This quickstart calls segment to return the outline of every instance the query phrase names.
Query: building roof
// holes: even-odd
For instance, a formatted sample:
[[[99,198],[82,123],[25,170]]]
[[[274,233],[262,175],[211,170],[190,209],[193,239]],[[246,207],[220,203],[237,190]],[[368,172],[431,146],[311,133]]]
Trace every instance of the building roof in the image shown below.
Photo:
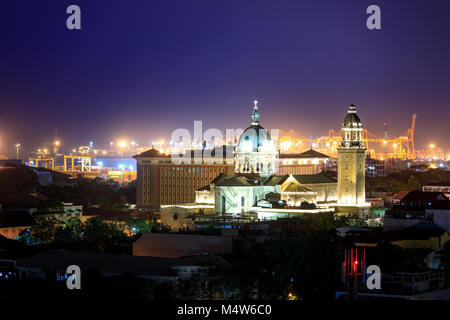
[[[361,128],[361,121],[359,117],[356,113],[356,109],[355,105],[351,104],[348,108],[348,112],[343,122],[343,127],[348,128]]]
[[[49,270],[66,270],[67,266],[75,264],[79,266],[83,269],[95,269],[104,275],[114,275],[123,274],[130,272],[139,276],[156,277],[176,277],[175,273],[171,269],[171,267],[184,266],[205,266],[226,267],[230,266],[223,258],[211,255],[200,255],[175,258],[167,258],[138,256],[107,254],[103,253],[80,252],[76,252],[64,250],[50,250],[42,253],[25,260],[17,264],[17,267],[24,267],[37,268]]]
[[[284,192],[288,192],[305,193],[310,193],[313,192],[309,189],[296,183],[292,182],[284,189],[283,193]]]
[[[424,186],[450,186],[450,181],[432,181],[428,183]]]
[[[210,191],[210,188],[211,184],[217,185],[219,183],[223,181],[232,177],[232,176],[225,175],[224,173],[220,173],[217,177],[212,180],[209,184],[198,189],[195,191]]]
[[[411,191],[407,190],[404,190],[400,191],[393,196],[392,199],[397,200],[401,200]]]
[[[415,191],[411,191],[405,195],[401,200],[404,201],[427,201],[444,200],[446,199],[445,195],[441,192],[433,192]]]
[[[323,173],[318,173],[320,174],[297,175],[292,176],[296,179],[296,180],[302,184],[308,184],[329,183],[337,183],[337,180]]]
[[[229,178],[226,178],[215,184],[218,186],[255,186],[262,185],[265,179],[259,175],[254,173],[249,173],[247,174],[238,174],[235,176],[229,176]]]
[[[179,154],[180,159],[181,158],[185,157],[193,159],[197,158],[212,157],[212,158],[216,156],[216,151],[222,151],[222,159],[227,159],[227,155],[228,156],[234,157],[234,146],[223,145],[223,146],[215,148],[201,149],[191,149],[185,150],[184,154]],[[171,158],[171,154],[162,153],[156,149],[152,148],[139,154],[133,156],[133,158],[139,158],[143,157],[150,158]],[[201,153],[201,157],[197,157],[197,153]]]
[[[267,178],[265,182],[264,181],[264,185],[269,186],[281,185],[288,177],[289,179],[289,175],[285,174],[287,175],[273,175]]]
[[[24,211],[0,211],[0,228],[13,227],[17,227],[32,226],[35,222],[34,220],[28,212]]]
[[[170,155],[162,153],[158,150],[157,150],[152,147],[152,148],[141,153],[133,156],[133,158],[143,157],[156,158],[165,158],[170,157]]]
[[[273,175],[267,178],[264,178],[259,175],[255,173],[242,173],[235,176],[224,176],[224,178],[214,185],[221,186],[256,186],[260,185],[269,186],[273,186],[280,185],[285,182],[289,175]],[[332,183],[337,183],[337,180],[323,173],[318,174],[298,175],[292,175],[300,184]],[[198,190],[209,190],[206,186]],[[311,192],[306,187],[304,192]]]
[[[387,231],[379,231],[369,232],[362,234],[352,236],[348,237],[351,241],[356,242],[381,243],[384,241],[390,241],[413,240],[427,240],[433,237],[439,237],[445,234],[446,231],[433,223],[427,224],[418,224],[403,230]]]
[[[92,207],[89,207],[83,210],[83,216],[97,216],[106,219],[130,219],[137,218],[145,220],[149,220],[153,218],[151,214],[139,212],[132,211],[132,210],[128,211],[114,210],[105,209]]]
[[[279,155],[279,158],[283,159],[287,158],[288,159],[296,158],[294,159],[313,158],[329,158],[329,156],[319,152],[312,149],[311,149],[299,154],[294,154],[284,153]]]

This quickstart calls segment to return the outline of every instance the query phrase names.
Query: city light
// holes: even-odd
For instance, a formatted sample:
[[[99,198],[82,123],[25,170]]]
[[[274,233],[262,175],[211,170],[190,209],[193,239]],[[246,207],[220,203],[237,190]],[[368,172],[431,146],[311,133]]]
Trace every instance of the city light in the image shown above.
[[[123,148],[127,146],[127,142],[125,141],[120,141],[118,144],[120,148]]]
[[[20,145],[22,144],[18,143],[15,145],[16,149],[16,159],[19,159],[19,148],[22,146]]]

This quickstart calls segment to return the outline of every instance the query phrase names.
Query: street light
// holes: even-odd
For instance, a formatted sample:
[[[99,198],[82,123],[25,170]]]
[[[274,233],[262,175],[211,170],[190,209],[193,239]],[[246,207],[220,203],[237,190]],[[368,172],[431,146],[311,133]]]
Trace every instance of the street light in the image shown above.
[[[126,147],[127,143],[126,141],[120,141],[118,144],[121,150],[121,166],[122,164],[121,169],[121,184],[123,184],[123,180],[124,174],[123,169],[124,171],[123,167],[124,169],[123,162],[123,149]]]
[[[16,159],[19,159],[19,148],[22,146],[20,145],[22,144],[18,143],[15,145],[16,149]]]

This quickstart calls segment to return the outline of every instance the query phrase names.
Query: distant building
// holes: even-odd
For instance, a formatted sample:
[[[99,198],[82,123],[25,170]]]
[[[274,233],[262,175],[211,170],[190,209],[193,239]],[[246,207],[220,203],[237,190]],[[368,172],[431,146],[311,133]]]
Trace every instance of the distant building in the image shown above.
[[[215,178],[221,173],[231,175],[234,173],[234,163],[228,164],[225,158],[215,163],[208,163],[203,160],[202,153],[200,153],[200,158],[196,158],[194,151],[186,163],[177,164],[173,163],[170,155],[161,153],[155,149],[150,149],[133,157],[137,160],[137,208],[142,211],[159,209],[161,205],[166,205],[184,203],[191,203],[195,202],[195,190],[207,184]]]
[[[401,191],[393,196],[392,201],[393,204],[408,209],[414,209],[421,210],[431,208],[434,201],[447,200],[446,196],[441,192],[434,192],[412,191]]]
[[[316,174],[322,172],[327,166],[330,157],[315,150],[311,149],[299,154],[280,154],[279,157],[278,175],[291,174],[295,175]]]
[[[426,185],[422,187],[422,191],[427,192],[442,192],[446,197],[450,199],[450,182],[446,181],[434,181],[436,182],[431,182]]]
[[[399,159],[390,158],[385,160],[385,171],[386,175],[393,173],[399,172],[405,170],[407,170],[409,168],[410,162],[405,160]]]
[[[44,252],[17,263],[16,268],[21,279],[41,279],[51,281],[65,282],[68,277],[66,273],[67,267],[71,265],[76,265],[80,267],[82,274],[88,270],[96,270],[104,277],[120,276],[129,273],[133,274],[139,279],[150,279],[161,284],[170,284],[174,291],[173,295],[177,295],[178,284],[182,281],[198,276],[194,285],[201,287],[196,292],[195,299],[210,299],[213,293],[209,285],[210,275],[231,269],[232,265],[219,256],[205,255],[198,255],[175,258],[169,258],[107,254],[101,253],[77,252],[62,250],[53,250]]]
[[[53,170],[42,167],[27,167],[34,171],[38,179],[39,184],[43,186],[46,186],[52,184],[62,184],[69,183],[70,179],[71,179],[71,175],[63,173]]]
[[[374,159],[369,157],[367,157],[365,161],[366,176],[371,177],[383,177],[386,175],[385,168],[385,161],[381,160]]]
[[[25,211],[0,211],[0,235],[10,239],[15,239],[22,231],[31,227],[35,222],[29,212]]]

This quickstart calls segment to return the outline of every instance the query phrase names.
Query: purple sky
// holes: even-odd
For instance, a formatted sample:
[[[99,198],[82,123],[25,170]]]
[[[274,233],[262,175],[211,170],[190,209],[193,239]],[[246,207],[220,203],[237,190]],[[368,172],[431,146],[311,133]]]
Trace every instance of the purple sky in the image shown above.
[[[193,120],[203,120],[204,128],[244,128],[249,125],[253,99],[260,100],[261,124],[267,128],[293,129],[305,136],[324,135],[330,128],[338,129],[349,104],[356,104],[364,126],[378,136],[383,136],[383,124],[387,122],[391,135],[399,135],[409,127],[412,113],[418,113],[416,131],[417,145],[434,141],[449,149],[450,117],[450,1],[427,1],[399,0],[391,1],[339,0],[292,1],[278,0],[132,0],[69,0],[40,0],[32,1],[2,0],[0,7],[0,154],[14,154],[14,144],[19,140],[27,151],[37,148],[40,143],[51,138],[57,127],[66,149],[93,140],[96,145],[107,145],[109,141],[124,137],[146,144],[159,137],[168,137],[174,128],[193,128]],[[71,4],[80,5],[82,12],[82,31],[69,31],[65,25],[67,7]],[[379,4],[382,12],[382,30],[371,31],[365,27],[366,9],[371,4]]]

